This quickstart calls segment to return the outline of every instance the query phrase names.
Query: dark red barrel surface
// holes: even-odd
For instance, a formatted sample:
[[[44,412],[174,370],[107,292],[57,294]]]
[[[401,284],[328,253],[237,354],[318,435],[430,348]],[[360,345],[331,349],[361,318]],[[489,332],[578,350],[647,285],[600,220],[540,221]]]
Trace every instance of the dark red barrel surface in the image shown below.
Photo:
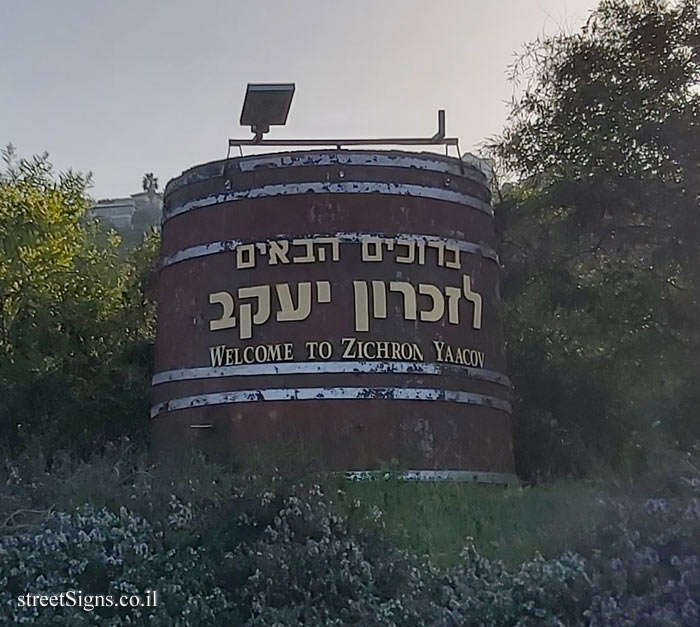
[[[392,463],[420,478],[459,477],[499,481],[513,477],[513,462],[510,427],[509,381],[506,377],[500,316],[499,269],[489,191],[481,171],[456,159],[428,153],[324,150],[240,157],[197,166],[170,181],[165,191],[152,416],[153,443],[158,451],[198,447],[220,460],[240,461],[253,451],[295,450],[323,468],[354,471],[375,470]]]

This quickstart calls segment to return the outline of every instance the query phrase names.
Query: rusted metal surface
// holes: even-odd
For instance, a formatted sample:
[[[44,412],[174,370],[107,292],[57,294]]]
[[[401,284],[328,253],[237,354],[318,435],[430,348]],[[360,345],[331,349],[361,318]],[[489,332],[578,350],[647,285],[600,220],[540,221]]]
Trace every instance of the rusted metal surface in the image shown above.
[[[169,183],[165,193],[152,418],[153,442],[158,451],[198,446],[217,459],[239,462],[254,450],[274,452],[291,446],[329,470],[372,471],[393,460],[415,478],[512,476],[513,464],[510,429],[509,381],[505,373],[500,316],[499,271],[489,194],[482,172],[457,160],[428,153],[321,150],[234,158],[194,167]]]

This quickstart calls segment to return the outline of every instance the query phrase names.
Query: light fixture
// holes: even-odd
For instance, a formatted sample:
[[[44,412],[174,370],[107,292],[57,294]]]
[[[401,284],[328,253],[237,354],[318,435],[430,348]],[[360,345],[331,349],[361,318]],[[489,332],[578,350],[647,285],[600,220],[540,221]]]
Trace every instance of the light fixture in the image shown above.
[[[271,125],[285,125],[295,88],[295,83],[275,84],[252,84],[248,83],[240,119],[240,124],[244,126],[250,126],[255,136],[253,142],[261,142],[263,134],[269,132]]]
[[[313,139],[309,138],[293,139],[289,138],[279,139],[264,139],[263,135],[269,132],[271,125],[285,125],[286,123],[295,89],[295,83],[248,83],[240,119],[241,126],[249,126],[254,134],[253,138],[237,139],[228,139],[227,158],[230,158],[231,148],[237,147],[243,157],[243,146],[335,146],[339,151],[343,146],[396,145],[418,146],[423,145],[444,145],[446,156],[451,146],[456,148],[458,158],[461,158],[458,137],[446,137],[445,110],[438,110],[438,125],[437,132],[429,137],[365,138],[337,138]]]

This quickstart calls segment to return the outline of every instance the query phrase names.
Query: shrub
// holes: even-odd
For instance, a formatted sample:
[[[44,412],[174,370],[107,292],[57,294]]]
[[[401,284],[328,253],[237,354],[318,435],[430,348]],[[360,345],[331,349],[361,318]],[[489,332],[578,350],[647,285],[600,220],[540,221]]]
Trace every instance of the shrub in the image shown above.
[[[451,485],[419,486],[394,482],[348,485],[323,477],[301,482],[279,477],[243,476],[194,458],[175,467],[151,465],[142,450],[125,444],[87,462],[55,454],[50,462],[24,456],[0,469],[0,585],[8,594],[0,602],[0,624],[55,625],[277,625],[343,625],[401,627],[470,625],[521,626],[697,625],[700,593],[700,498],[677,490],[671,499],[647,498],[590,485],[575,493],[571,483],[513,491]],[[439,513],[453,504],[490,529],[473,540],[442,569],[403,547],[391,509],[399,507],[406,527],[428,524],[434,514],[421,513],[433,489]],[[160,591],[158,610],[100,609],[92,611],[19,608],[15,599],[22,593],[56,592],[81,588],[85,594]],[[535,529],[526,537],[527,525],[536,526],[544,511],[562,522],[556,548],[543,557],[536,550],[547,548],[547,534]],[[514,509],[527,523],[515,530],[503,510]],[[456,547],[469,527],[455,525],[448,546]],[[594,516],[594,523],[583,527],[567,519]],[[518,559],[513,559],[507,547],[518,545]],[[570,507],[577,494],[582,507]],[[417,511],[410,512],[411,491]]]
[[[2,624],[28,624],[48,627],[84,625],[117,626],[133,624],[155,626],[226,625],[230,603],[216,586],[204,556],[204,548],[190,545],[170,545],[163,529],[121,507],[119,512],[85,506],[71,513],[50,512],[41,527],[22,527],[0,539],[0,585],[9,595],[0,606]],[[74,608],[17,607],[17,596],[26,593],[52,595],[61,591],[78,590],[88,594],[141,594],[154,589],[160,594],[157,608],[114,608],[96,607],[91,611]],[[185,525],[190,515],[186,506],[174,499],[172,503],[171,526]]]
[[[151,236],[125,259],[120,255],[116,233],[105,237],[87,218],[89,177],[71,172],[55,174],[46,154],[28,159],[19,158],[10,146],[2,154],[6,165],[0,172],[0,446],[14,454],[40,445],[46,449],[68,448],[87,456],[97,444],[127,435],[143,437],[146,430],[150,381],[150,346],[153,333],[154,309],[150,294],[158,242]]]

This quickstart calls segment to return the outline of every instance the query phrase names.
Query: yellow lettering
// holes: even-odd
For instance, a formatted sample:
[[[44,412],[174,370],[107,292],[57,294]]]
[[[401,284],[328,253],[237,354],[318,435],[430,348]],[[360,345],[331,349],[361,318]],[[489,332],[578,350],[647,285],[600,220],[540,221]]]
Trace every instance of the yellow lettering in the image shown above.
[[[267,350],[265,345],[259,345],[255,347],[254,355],[256,363],[262,363],[266,361],[267,355]]]
[[[414,360],[419,361],[424,361],[424,356],[421,349],[416,343],[412,343],[413,352],[414,358]]]
[[[327,341],[323,341],[319,343],[318,349],[319,355],[322,359],[327,360],[331,358],[333,350],[332,344]]]
[[[246,346],[243,351],[243,359],[244,363],[251,364],[249,363],[254,363],[254,354],[255,346]]]
[[[443,361],[443,348],[444,350],[445,343],[441,341],[433,341],[433,344],[435,348],[437,354],[436,359],[439,363]]]
[[[453,354],[452,349],[449,345],[445,345],[445,361],[449,362],[454,363],[454,358]]]
[[[254,268],[255,266],[255,248],[254,244],[246,244],[244,245],[239,245],[236,249],[236,265],[237,269]]]
[[[273,344],[267,346],[267,361],[282,361],[282,352],[280,344]]]
[[[352,337],[346,337],[341,339],[341,342],[345,349],[342,356],[343,359],[353,359],[356,355],[352,352],[357,340]]]
[[[231,328],[236,326],[236,319],[233,314],[234,310],[234,301],[232,295],[227,292],[223,291],[209,294],[209,304],[220,304],[222,307],[222,312],[220,318],[210,321],[209,326],[211,331]]]
[[[209,347],[210,357],[212,367],[217,367],[222,365],[224,357],[225,349],[225,345],[215,346]]]
[[[316,353],[318,342],[314,341],[306,341],[307,356],[309,360],[316,360]]]

